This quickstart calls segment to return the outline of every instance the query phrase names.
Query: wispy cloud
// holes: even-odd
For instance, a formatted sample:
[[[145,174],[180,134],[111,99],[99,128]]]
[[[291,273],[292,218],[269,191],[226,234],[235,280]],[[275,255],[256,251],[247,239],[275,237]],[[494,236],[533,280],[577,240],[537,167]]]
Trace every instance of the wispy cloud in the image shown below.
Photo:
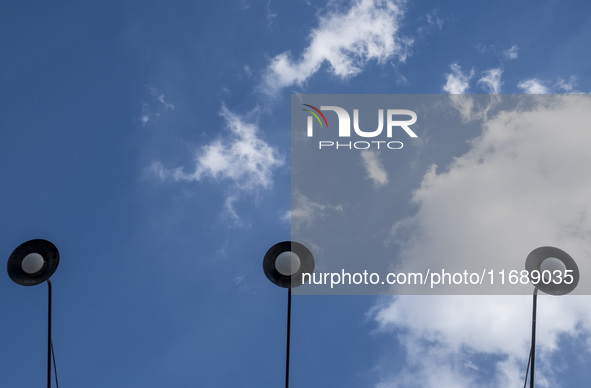
[[[173,110],[175,109],[175,105],[165,100],[165,95],[161,94],[160,93],[157,97],[158,100],[166,109]]]
[[[141,108],[142,112],[138,120],[140,122],[142,126],[145,126],[151,119],[151,113],[149,107],[149,105],[143,102]]]
[[[519,54],[519,49],[517,45],[514,45],[508,49],[504,51],[503,50],[503,55],[504,59],[513,60],[518,58]]]
[[[499,94],[501,91],[501,87],[502,83],[501,78],[503,70],[499,68],[493,68],[483,72],[483,76],[478,80],[478,84],[482,86],[488,93],[495,94]]]
[[[340,78],[349,78],[359,73],[367,62],[373,60],[383,64],[394,57],[404,62],[412,41],[399,36],[399,24],[402,17],[404,1],[382,0],[356,0],[348,10],[337,10],[335,4],[328,15],[319,17],[319,26],[312,30],[309,36],[310,42],[298,59],[294,59],[288,51],[274,57],[268,67],[261,88],[264,94],[273,95],[282,89],[294,85],[300,86],[319,70],[323,64],[327,63],[332,74]]]
[[[201,181],[208,179],[228,184],[230,188],[224,204],[226,214],[235,225],[241,225],[240,218],[235,209],[235,203],[244,194],[252,194],[262,190],[270,189],[273,184],[273,175],[276,169],[284,164],[284,159],[278,150],[270,145],[260,137],[260,133],[256,124],[246,121],[244,117],[232,112],[223,105],[220,114],[225,120],[225,128],[228,133],[201,147],[195,154],[195,163],[192,171],[186,172],[182,167],[172,168],[165,168],[161,162],[155,162],[150,166],[153,174],[163,180],[170,179],[176,181]]]
[[[148,86],[149,94],[148,102],[143,102],[141,106],[142,113],[138,119],[142,126],[144,126],[153,121],[161,116],[166,112],[175,110],[175,105],[170,102],[166,100],[166,96],[158,91],[155,87]]]
[[[265,12],[269,27],[272,27],[276,19],[277,15],[277,13],[273,12],[271,9],[271,0],[268,0],[266,4],[265,5]]]
[[[438,10],[434,8],[434,10],[425,14],[424,19],[420,18],[421,22],[425,22],[417,28],[417,36],[421,38],[425,38],[429,34],[441,31],[444,27],[445,21],[443,18],[438,16]]]
[[[443,87],[444,91],[450,94],[466,94],[470,88],[470,81],[475,77],[475,70],[463,71],[460,65],[453,63],[450,67],[450,72],[445,75],[446,82]],[[503,72],[501,68],[491,68],[483,72],[481,77],[476,83],[481,86],[489,93],[498,94],[500,91],[502,83],[501,77]]]
[[[462,94],[466,93],[469,88],[469,83],[470,79],[474,76],[474,70],[472,69],[468,72],[464,72],[461,67],[456,63],[452,63],[454,64],[450,65],[451,72],[446,74],[445,78],[446,82],[443,87],[444,91],[450,94]]]
[[[576,78],[571,76],[567,82],[562,77],[553,83],[545,80],[541,80],[537,78],[529,78],[519,82],[517,86],[527,94],[538,94],[567,93],[577,94],[582,93],[576,90]]]
[[[435,12],[429,13],[426,15],[427,23],[430,25],[436,26],[440,31],[442,29],[444,24],[444,20],[441,18],[437,16],[437,12],[433,11]]]
[[[386,185],[389,182],[387,173],[382,163],[379,159],[379,154],[374,151],[362,151],[361,154],[362,164],[366,172],[367,176],[373,183],[376,188]]]
[[[461,67],[456,63],[452,63],[450,67],[451,72],[446,74],[445,77],[446,81],[443,87],[444,91],[450,94],[450,98],[452,105],[458,110],[464,122],[472,120],[472,112],[474,108],[474,102],[472,98],[464,95],[468,90],[470,86],[470,81],[474,76],[474,69],[472,69],[468,72],[464,72]]]
[[[258,129],[255,124],[244,121],[244,118],[232,112],[223,105],[220,114],[225,119],[226,129],[230,131],[229,136],[221,137],[206,145],[196,152],[194,168],[192,172],[185,173],[182,168],[166,169],[159,163],[153,164],[153,169],[160,178],[171,178],[175,180],[200,181],[205,178],[228,181],[241,191],[250,192],[260,189],[269,189],[272,185],[272,176],[276,168],[284,164],[283,158],[277,150],[260,138]]]
[[[470,88],[470,83],[475,74],[475,70],[465,71],[455,62],[450,67],[451,72],[445,75],[446,82],[443,87],[444,91],[450,94],[450,99],[453,106],[460,114],[464,122],[476,120],[480,120],[486,117],[491,108],[494,106],[496,99],[494,95],[500,93],[501,89],[502,81],[501,77],[503,72],[501,68],[493,68],[483,71],[481,78],[475,83],[487,92],[487,93],[493,95],[488,99],[486,104],[477,104],[472,96],[467,94]]]
[[[343,212],[343,207],[339,204],[336,205],[332,204],[320,203],[312,201],[307,196],[297,191],[291,195],[293,196],[292,200],[293,201],[292,210],[284,216],[284,220],[291,220],[293,230],[298,230],[304,226],[313,224],[317,220],[321,219],[331,212]]]
[[[527,94],[549,94],[549,89],[544,83],[544,82],[539,80],[535,78],[531,78],[522,81],[518,83],[518,87],[523,90]]]

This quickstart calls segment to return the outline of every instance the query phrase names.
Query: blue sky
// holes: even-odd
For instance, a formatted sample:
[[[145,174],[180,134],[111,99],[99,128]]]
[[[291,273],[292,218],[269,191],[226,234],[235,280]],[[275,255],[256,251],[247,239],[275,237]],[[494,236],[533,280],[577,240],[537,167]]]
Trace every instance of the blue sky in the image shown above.
[[[61,386],[104,387],[210,386],[215,387],[274,387],[283,385],[286,292],[267,281],[261,269],[263,255],[271,245],[290,238],[291,228],[284,215],[290,210],[290,94],[384,93],[389,94],[487,93],[586,93],[591,90],[589,44],[591,33],[590,5],[583,1],[499,1],[495,2],[377,1],[227,1],[216,2],[106,1],[94,4],[4,2],[0,8],[0,102],[1,250],[7,258],[17,245],[32,238],[47,238],[59,248],[62,262],[54,276],[54,344]],[[519,387],[525,370],[530,299],[505,304],[492,297],[446,298],[442,297],[294,296],[292,332],[292,387]],[[0,282],[2,386],[35,387],[45,383],[45,286],[21,287],[5,276]],[[588,381],[589,323],[586,297],[541,299],[540,316],[540,337],[539,386],[581,387]],[[454,135],[453,147],[434,144],[428,157],[444,169],[475,146],[466,142],[482,133]],[[471,322],[469,313],[488,303],[498,309],[494,326],[484,316]],[[416,173],[441,183],[446,175],[430,176],[427,169]],[[586,218],[580,230],[589,231]]]

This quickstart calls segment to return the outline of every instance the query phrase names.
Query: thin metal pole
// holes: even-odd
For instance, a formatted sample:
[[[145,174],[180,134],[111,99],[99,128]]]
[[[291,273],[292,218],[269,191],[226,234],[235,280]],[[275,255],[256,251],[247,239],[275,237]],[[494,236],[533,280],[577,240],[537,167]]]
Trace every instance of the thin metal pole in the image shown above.
[[[537,303],[538,287],[535,287],[533,295],[533,302],[532,325],[532,335],[531,362],[530,369],[531,367],[530,382],[530,388],[534,388],[534,376],[535,354],[536,328]]]
[[[51,323],[52,325],[52,286],[50,281],[48,278],[47,282],[48,286],[48,339],[47,362],[47,388],[51,388],[51,364],[52,340],[51,336],[52,328]]]
[[[287,319],[287,330],[286,365],[286,372],[285,387],[288,388],[289,386],[289,381],[290,347],[290,338],[291,316],[291,307],[292,291],[291,286],[288,290],[288,296]]]

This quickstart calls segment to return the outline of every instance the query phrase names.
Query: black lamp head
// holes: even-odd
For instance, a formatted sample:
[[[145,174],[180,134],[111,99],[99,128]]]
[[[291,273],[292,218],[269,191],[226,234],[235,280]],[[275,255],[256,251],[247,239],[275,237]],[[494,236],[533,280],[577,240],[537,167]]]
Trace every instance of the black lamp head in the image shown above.
[[[291,241],[285,241],[276,244],[271,247],[264,256],[263,265],[263,269],[266,276],[270,281],[280,287],[287,288],[293,288],[302,285],[302,273],[313,273],[315,264],[313,256],[309,249],[303,245],[299,243]]]
[[[9,277],[16,283],[25,286],[33,286],[44,282],[50,278],[58,267],[59,261],[59,253],[57,248],[51,242],[41,239],[35,239],[26,242],[20,245],[13,251],[8,260],[7,269]]]
[[[526,260],[525,267],[529,274],[530,281],[541,291],[547,294],[554,295],[564,295],[573,291],[578,285],[580,275],[578,267],[576,263],[572,257],[560,249],[555,247],[546,246],[534,249],[528,256]],[[555,274],[558,269],[559,272]]]

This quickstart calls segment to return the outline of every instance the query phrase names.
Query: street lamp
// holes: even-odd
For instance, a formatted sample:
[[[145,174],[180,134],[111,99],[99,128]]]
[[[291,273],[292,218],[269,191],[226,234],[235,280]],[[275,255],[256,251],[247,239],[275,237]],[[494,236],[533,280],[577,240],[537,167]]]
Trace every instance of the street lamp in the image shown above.
[[[51,388],[51,362],[53,351],[51,335],[52,289],[51,283],[49,279],[53,274],[57,268],[59,263],[59,253],[56,247],[51,242],[41,239],[35,239],[26,242],[20,245],[13,251],[8,260],[7,269],[9,277],[16,283],[25,286],[32,286],[47,282],[48,288],[48,335],[47,358],[47,387]]]
[[[289,387],[290,338],[291,314],[291,302],[292,288],[302,285],[302,277],[305,272],[311,274],[314,270],[314,259],[312,254],[308,248],[299,243],[291,241],[285,241],[273,245],[266,253],[263,260],[263,269],[266,276],[271,282],[280,287],[288,289],[287,326],[286,367],[285,388]]]
[[[573,291],[578,284],[580,275],[578,267],[576,263],[570,255],[560,249],[554,247],[547,246],[534,249],[526,259],[525,267],[529,274],[530,281],[535,286],[533,294],[532,329],[532,341],[528,365],[528,372],[530,372],[530,388],[534,387],[535,346],[537,298],[538,290],[550,295],[564,295]],[[527,371],[526,373],[526,384],[527,382]]]

